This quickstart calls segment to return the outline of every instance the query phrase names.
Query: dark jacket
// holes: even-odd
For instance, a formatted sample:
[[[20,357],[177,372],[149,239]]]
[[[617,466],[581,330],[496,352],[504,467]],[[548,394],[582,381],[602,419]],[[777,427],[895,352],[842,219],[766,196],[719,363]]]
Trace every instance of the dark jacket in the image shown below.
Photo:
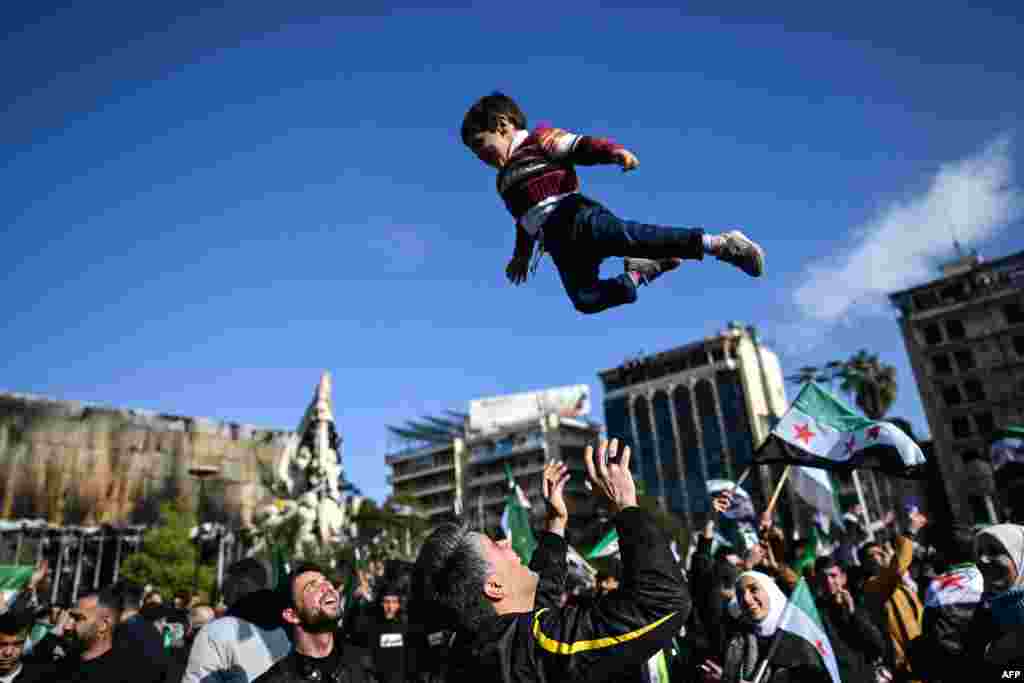
[[[881,631],[874,623],[865,609],[857,607],[853,613],[827,598],[817,600],[817,606],[827,635],[834,651],[841,681],[874,681],[874,662],[881,659],[885,654],[887,645]]]
[[[410,640],[409,625],[403,613],[393,620],[387,620],[381,608],[376,605],[356,623],[356,631],[348,635],[352,643],[367,650],[370,654],[377,679],[382,683],[404,683],[407,677],[407,671],[410,675],[415,667],[409,666]]]
[[[740,676],[738,680],[753,680],[755,673],[759,671],[766,657],[771,653],[763,680],[766,683],[832,683],[831,675],[822,665],[820,656],[808,641],[781,629],[772,637],[763,637],[752,635],[746,628],[733,633],[729,640],[724,655],[723,668],[727,675],[722,680],[728,680],[728,672],[742,672],[741,663],[746,660],[745,641],[756,641],[756,659],[749,671]],[[870,683],[874,677],[866,679],[848,679],[852,681]],[[778,637],[778,642],[772,652],[774,637]]]
[[[51,661],[46,661],[29,656],[23,658],[21,662],[22,668],[19,674],[13,679],[13,683],[47,683],[56,680],[57,664]]]
[[[959,670],[971,636],[970,628],[980,603],[983,580],[976,567],[971,564],[955,567],[932,580],[926,597],[923,615],[921,636],[911,642],[910,653],[912,669],[925,680],[937,683],[944,680],[955,681],[960,679]]]
[[[377,680],[373,672],[370,656],[366,650],[344,641],[340,631],[335,634],[334,646],[339,651],[336,680],[346,683],[376,683]],[[302,658],[294,650],[286,657],[278,661],[267,671],[255,679],[254,683],[305,683],[315,679],[308,670],[303,670]],[[325,683],[331,683],[330,679],[320,679]]]
[[[691,604],[684,577],[676,565],[667,540],[648,513],[634,506],[618,514],[615,520],[622,559],[622,581],[618,590],[588,605],[559,608],[559,598],[565,586],[567,542],[560,535],[542,533],[529,567],[540,575],[535,604],[531,612],[490,617],[473,633],[459,632],[449,657],[449,680],[514,683],[537,681],[604,683],[636,674],[644,663],[660,649],[667,646],[690,614]]]
[[[120,660],[128,662],[135,662],[135,679],[141,683],[164,683],[170,663],[170,657],[164,648],[162,636],[154,624],[138,614],[118,624],[115,628],[113,646]]]

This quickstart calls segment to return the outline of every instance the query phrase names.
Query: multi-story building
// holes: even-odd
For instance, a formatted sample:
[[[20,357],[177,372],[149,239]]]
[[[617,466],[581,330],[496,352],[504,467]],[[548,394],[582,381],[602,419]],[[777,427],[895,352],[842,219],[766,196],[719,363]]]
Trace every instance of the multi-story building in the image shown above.
[[[751,464],[754,448],[766,438],[775,420],[783,414],[787,406],[782,371],[776,354],[758,343],[752,329],[733,323],[719,335],[656,354],[627,361],[620,366],[598,373],[604,385],[605,418],[609,437],[619,437],[629,442],[636,453],[634,461],[646,494],[657,497],[663,508],[675,513],[694,528],[709,510],[707,480],[720,478],[735,479]],[[762,506],[772,490],[766,468],[755,468],[746,487]]]
[[[419,427],[430,425],[430,429],[392,428],[392,433],[404,438],[398,449],[386,456],[386,463],[393,469],[388,478],[394,495],[408,497],[417,501],[422,512],[435,524],[461,514],[484,529],[499,526],[508,493],[507,468],[530,500],[532,510],[537,517],[543,514],[542,475],[545,462],[550,459],[564,460],[573,475],[566,489],[574,529],[586,524],[594,513],[584,489],[585,473],[583,454],[586,445],[595,441],[601,432],[600,426],[564,410],[549,412],[536,409],[538,402],[529,400],[529,394],[514,397],[520,407],[526,403],[527,411],[512,411],[514,419],[491,422],[479,429],[466,414],[455,420],[430,419]]]
[[[943,267],[941,278],[889,296],[900,315],[899,323],[934,441],[934,453],[954,519],[965,522],[995,521],[999,514],[989,455],[990,436],[999,428],[1024,423],[1024,251],[987,263],[973,255],[965,256]]]

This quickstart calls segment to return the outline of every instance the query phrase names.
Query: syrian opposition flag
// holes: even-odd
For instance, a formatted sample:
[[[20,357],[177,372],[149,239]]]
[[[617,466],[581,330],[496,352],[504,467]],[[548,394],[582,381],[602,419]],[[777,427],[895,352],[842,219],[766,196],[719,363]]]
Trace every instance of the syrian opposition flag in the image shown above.
[[[707,481],[707,488],[709,496],[713,498],[726,490],[734,492],[731,506],[722,516],[731,519],[752,519],[756,517],[756,512],[750,495],[741,487],[736,486],[735,482],[724,479],[712,479]]]
[[[984,581],[979,569],[973,564],[969,563],[952,567],[949,571],[934,578],[929,585],[926,593],[925,608],[941,608],[954,605],[975,604],[980,602],[984,588]]]
[[[619,540],[617,530],[613,528],[588,552],[587,559],[591,559],[614,556],[619,554]]]
[[[830,642],[825,632],[811,592],[805,579],[801,578],[789,599],[780,620],[779,629],[810,644],[820,657],[821,669],[828,671],[833,683],[841,683],[836,658]]]
[[[3,597],[3,604],[7,605],[14,596],[28,585],[34,570],[34,566],[6,565],[0,565],[0,593]]]
[[[829,472],[820,468],[797,466],[792,469],[790,480],[796,494],[806,503],[816,511],[816,518],[819,514],[823,519],[822,530],[828,533],[831,522],[835,522],[841,527],[843,526],[842,517],[836,498],[835,488]]]
[[[510,467],[506,462],[505,466],[509,489],[506,499],[506,503],[501,522],[507,538],[511,540],[511,545],[524,565],[528,565],[537,544],[530,525],[530,511],[531,505],[523,490],[514,480]]]
[[[755,464],[783,463],[834,470],[871,469],[902,478],[925,478],[925,457],[915,442],[895,425],[881,421],[873,421],[860,416],[832,395],[814,383],[808,383],[803,387],[792,405],[755,454]]]

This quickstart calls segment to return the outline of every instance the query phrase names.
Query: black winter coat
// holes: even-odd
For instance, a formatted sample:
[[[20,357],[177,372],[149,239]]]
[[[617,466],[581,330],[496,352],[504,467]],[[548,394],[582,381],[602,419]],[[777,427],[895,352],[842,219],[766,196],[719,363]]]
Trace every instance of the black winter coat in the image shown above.
[[[475,633],[458,633],[449,656],[449,680],[495,683],[558,682],[604,683],[635,676],[650,657],[669,644],[689,615],[691,604],[685,580],[669,548],[669,542],[648,513],[634,506],[618,514],[615,520],[622,558],[622,581],[618,590],[591,604],[559,608],[559,598],[567,581],[566,542],[560,535],[541,533],[530,567],[540,575],[534,610],[530,612],[489,617]]]

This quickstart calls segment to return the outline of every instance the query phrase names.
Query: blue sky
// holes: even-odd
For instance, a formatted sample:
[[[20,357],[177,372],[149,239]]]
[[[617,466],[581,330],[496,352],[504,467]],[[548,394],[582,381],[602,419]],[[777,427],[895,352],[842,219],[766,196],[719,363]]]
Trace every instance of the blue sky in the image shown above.
[[[693,341],[733,320],[757,324],[789,370],[870,348],[898,367],[901,392],[893,414],[908,416],[919,431],[928,431],[894,316],[883,293],[927,279],[951,252],[952,233],[990,258],[1024,249],[1020,185],[1024,20],[1018,3],[967,8],[965,3],[877,3],[756,9],[719,17],[717,4],[694,3],[690,11],[572,3],[427,9],[368,3],[357,15],[338,15],[335,2],[132,5],[69,3],[2,9],[4,84],[0,120],[3,247],[0,251],[0,389],[294,429],[322,369],[334,374],[336,410],[348,475],[371,496],[385,497],[385,425],[465,404],[472,398],[575,383],[592,384],[601,420],[598,372],[634,355]],[[464,110],[494,88],[515,96],[532,121],[613,137],[639,156],[641,169],[625,176],[612,166],[581,169],[584,190],[626,218],[720,229],[739,226],[766,247],[768,273],[757,281],[714,261],[688,264],[643,291],[639,303],[587,318],[574,312],[549,261],[520,289],[503,279],[515,235],[486,169],[460,145],[457,132]]]

